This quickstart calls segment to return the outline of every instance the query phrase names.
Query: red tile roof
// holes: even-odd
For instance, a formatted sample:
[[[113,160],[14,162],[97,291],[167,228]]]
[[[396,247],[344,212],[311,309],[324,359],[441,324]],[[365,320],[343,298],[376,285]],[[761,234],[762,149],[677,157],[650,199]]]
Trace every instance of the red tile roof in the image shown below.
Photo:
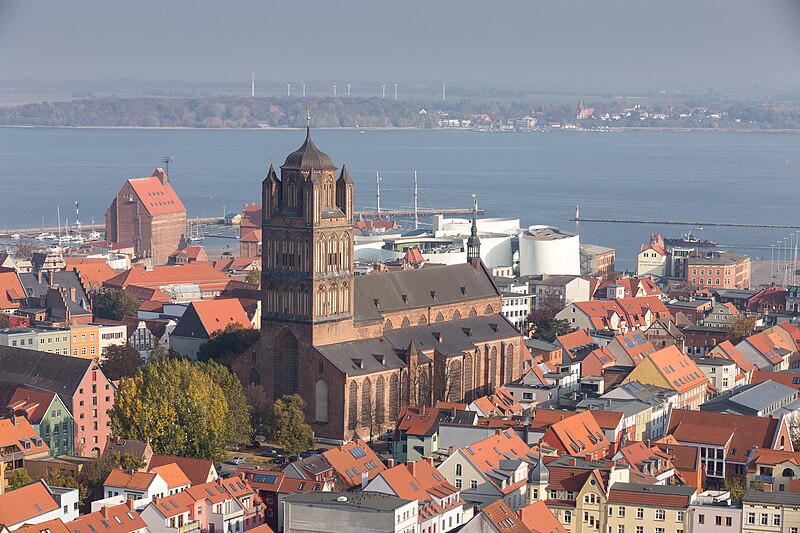
[[[103,259],[103,263],[85,263],[77,264],[67,268],[67,270],[72,270],[76,272],[82,286],[86,292],[93,292],[98,290],[102,287],[104,282],[116,276],[118,273],[114,271]]]
[[[23,411],[27,419],[33,424],[38,424],[46,414],[54,398],[55,393],[21,386],[17,388],[8,404],[8,409],[18,413]]]
[[[0,494],[0,524],[10,526],[28,521],[49,512],[58,510],[59,506],[48,490],[43,481],[38,481],[17,489]]]
[[[521,509],[518,513],[523,522],[532,533],[567,533],[567,530],[563,527],[544,501],[538,501]]]
[[[511,429],[501,430],[497,429],[495,434],[461,449],[462,454],[475,468],[483,473],[485,479],[503,494],[509,494],[527,482],[527,476],[519,482],[510,482],[512,473],[504,468],[504,462],[520,460],[526,462],[530,460],[531,448]]]
[[[243,231],[244,225],[241,231],[240,241],[243,242],[257,242],[255,243],[261,242],[262,238],[262,230],[260,229],[251,230],[247,231]]]
[[[327,451],[322,454],[335,471],[338,477],[345,486],[350,489],[360,486],[362,482],[362,474],[366,472],[369,480],[373,479],[377,474],[384,471],[386,467],[372,449],[363,441],[359,439],[345,444],[339,447]]]
[[[464,504],[460,501],[451,500],[449,506],[446,502],[438,503],[449,497],[458,494],[460,490],[449,484],[439,472],[426,459],[396,466],[378,474],[399,498],[419,501],[419,522],[423,523],[431,518]]]
[[[731,342],[726,340],[720,343],[709,352],[709,357],[724,357],[733,360],[741,371],[748,372],[756,370],[757,368],[754,364],[744,357],[744,356]]]
[[[15,532],[22,533],[69,533],[69,530],[60,518],[50,520],[35,524],[27,524],[16,529]]]
[[[789,333],[795,345],[795,350],[800,350],[800,328],[794,324],[784,321],[777,325],[777,327],[781,328]]]
[[[645,356],[655,351],[655,347],[643,336],[639,330],[615,336],[614,340],[628,356],[636,366],[641,363]]]
[[[599,410],[590,410],[591,415],[595,420],[600,428],[612,430],[617,428],[625,413],[618,412]]]
[[[773,372],[758,370],[754,370],[751,380],[752,385],[766,381],[771,381],[800,390],[800,373],[788,372]]]
[[[800,452],[784,450],[776,450],[764,448],[758,448],[751,456],[751,460],[747,470],[754,473],[759,465],[767,465],[774,466],[783,463],[788,462],[795,465],[800,465]]]
[[[620,503],[634,505],[674,508],[683,509],[687,509],[692,500],[689,494],[670,494],[654,486],[629,483],[620,483],[611,486],[608,499],[609,504],[616,504]]]
[[[558,343],[566,350],[571,351],[575,349],[597,343],[591,338],[586,330],[576,330],[576,331],[557,337]]]
[[[157,288],[164,285],[177,284],[210,284],[218,286],[220,290],[224,289],[229,280],[227,276],[214,269],[210,263],[188,263],[190,264],[155,266],[150,269],[143,267],[135,267],[106,281],[103,285],[113,288],[123,288],[134,285],[146,288]]]
[[[68,529],[73,533],[91,533],[96,532],[119,533],[128,533],[147,528],[147,525],[137,512],[132,510],[126,503],[111,507],[104,507],[99,511],[89,514],[83,516],[66,524]]]
[[[146,507],[152,508],[159,512],[164,518],[169,518],[189,512],[196,500],[186,491],[181,491],[173,495],[162,498],[156,498]]]
[[[755,447],[764,448],[771,448],[781,424],[781,419],[750,416],[680,409],[672,410],[668,431],[677,441],[683,444],[710,444],[718,446],[724,446],[728,449],[727,460],[736,462],[745,463],[749,460],[747,453]]]
[[[157,168],[154,172],[151,177],[127,179],[127,181],[130,185],[138,197],[141,203],[150,215],[156,215],[186,212],[186,209],[168,181],[162,182],[162,179],[166,176],[164,172],[161,168]]]
[[[321,491],[325,490],[325,482],[306,479],[289,477],[283,472],[278,471],[258,470],[250,468],[237,468],[236,475],[242,475],[255,490],[262,492],[270,492],[284,494],[304,493]]]

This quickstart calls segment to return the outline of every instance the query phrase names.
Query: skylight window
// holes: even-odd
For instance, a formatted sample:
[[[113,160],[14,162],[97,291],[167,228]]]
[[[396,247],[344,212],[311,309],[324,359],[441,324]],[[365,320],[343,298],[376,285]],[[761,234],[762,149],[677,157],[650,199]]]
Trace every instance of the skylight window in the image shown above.
[[[361,448],[357,447],[350,450],[350,454],[356,459],[358,459],[362,458],[366,456],[366,452]]]

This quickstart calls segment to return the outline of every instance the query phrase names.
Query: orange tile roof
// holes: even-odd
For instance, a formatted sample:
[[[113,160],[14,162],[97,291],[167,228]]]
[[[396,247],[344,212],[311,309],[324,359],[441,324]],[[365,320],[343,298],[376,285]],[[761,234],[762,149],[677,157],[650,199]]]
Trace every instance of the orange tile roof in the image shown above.
[[[195,311],[207,334],[210,336],[217,331],[223,330],[229,325],[237,324],[241,325],[243,329],[251,329],[252,326],[247,315],[239,300],[234,298],[225,298],[227,299],[205,300],[192,302],[190,305]]]
[[[16,529],[15,532],[24,533],[69,533],[69,530],[60,518],[50,520],[35,524],[26,524]]]
[[[40,438],[36,431],[26,418],[19,416],[15,418],[16,423],[8,418],[0,419],[0,447],[17,446],[25,457],[48,452],[50,447]],[[29,448],[25,449],[25,443],[29,443]]]
[[[116,276],[118,272],[114,271],[103,259],[103,263],[85,263],[77,264],[67,268],[67,270],[72,270],[76,272],[83,288],[88,292],[99,290],[102,286],[104,282]]]
[[[47,413],[49,407],[54,399],[55,393],[47,391],[39,390],[20,386],[15,390],[14,394],[8,404],[8,408],[16,412],[24,411],[26,419],[34,424],[38,424]]]
[[[493,485],[501,494],[509,494],[527,482],[527,476],[522,480],[516,483],[509,483],[510,472],[503,470],[502,462],[513,460],[518,460],[528,462],[531,458],[531,448],[511,429],[501,430],[497,429],[495,434],[461,449],[462,454],[475,468],[483,473],[485,479]]]
[[[783,357],[774,348],[782,348],[793,351],[783,340],[780,336],[763,331],[747,337],[744,340],[773,364],[779,364],[783,362]]]
[[[103,285],[114,288],[123,288],[134,285],[146,288],[156,288],[164,285],[177,284],[216,284],[224,288],[229,280],[227,276],[214,269],[210,263],[187,263],[189,264],[155,266],[150,269],[143,267],[135,267],[106,281]]]
[[[25,298],[26,294],[16,271],[3,269],[0,272],[0,309],[19,309],[21,305],[21,300]]]
[[[254,229],[256,230],[251,230],[244,232],[243,230],[240,238],[240,242],[261,242],[262,238],[262,229]]]
[[[322,454],[335,471],[342,482],[349,488],[354,488],[360,486],[362,482],[362,474],[366,472],[369,480],[373,479],[377,474],[386,470],[386,466],[369,446],[363,440],[359,439],[327,451]]]
[[[800,350],[800,328],[794,324],[784,321],[777,325],[777,327],[781,328],[789,333],[795,345],[795,350]]]
[[[531,427],[540,430],[546,430],[555,423],[577,414],[575,411],[569,411],[550,409],[537,409],[534,413]]]
[[[159,475],[167,483],[168,488],[172,489],[184,486],[191,485],[191,482],[177,464],[173,463],[163,465],[150,469],[151,472]]]
[[[591,410],[589,411],[601,429],[616,429],[623,417],[625,413],[611,411],[597,410]]]
[[[709,381],[693,360],[683,353],[674,345],[670,345],[646,356],[655,366],[662,375],[669,383],[671,388],[680,394],[700,386],[704,386],[708,385]]]
[[[129,472],[118,468],[111,471],[103,484],[106,487],[111,487],[127,489],[139,491],[146,491],[156,478],[156,474],[137,471]]]
[[[59,505],[51,495],[43,481],[38,481],[0,495],[0,524],[10,526],[30,520],[42,515],[59,509]]]
[[[567,533],[567,531],[561,524],[552,512],[547,506],[544,501],[538,501],[521,509],[518,513],[526,527],[533,533]]]
[[[645,356],[655,351],[655,347],[643,336],[639,330],[615,336],[614,340],[630,358],[633,362],[637,366],[643,360]]]
[[[151,469],[168,464],[173,463],[177,464],[193,485],[202,484],[207,482],[214,467],[212,460],[162,455],[153,455],[147,468]]]
[[[133,178],[126,180],[130,185],[138,197],[141,203],[150,215],[156,215],[186,212],[186,209],[172,187],[168,182],[162,183],[160,177],[165,175],[161,168],[157,168],[151,177],[139,178]]]
[[[499,531],[505,533],[530,533],[530,529],[524,524],[522,519],[508,507],[508,506],[502,499],[494,502],[483,508],[481,512],[494,526]]]
[[[604,455],[609,448],[610,444],[594,417],[592,411],[585,411],[555,423],[547,430],[542,438],[546,443],[568,454],[584,457],[596,454]]]
[[[751,456],[751,460],[747,471],[755,472],[758,465],[770,465],[774,466],[786,462],[796,465],[800,465],[800,452],[784,450],[775,450],[767,448],[757,448]]]
[[[433,517],[464,504],[460,501],[451,500],[449,505],[438,502],[461,492],[456,488],[449,484],[439,472],[425,459],[396,466],[378,474],[385,481],[398,497],[410,500],[419,500],[419,522],[423,523]]]
[[[196,500],[185,490],[164,498],[156,498],[146,507],[151,508],[157,511],[165,518],[170,518],[190,511]]]
[[[668,431],[678,442],[685,444],[712,444],[718,446],[726,446],[728,450],[727,460],[736,462],[745,463],[749,460],[747,453],[755,447],[764,448],[771,448],[782,419],[751,416],[680,409],[675,409],[671,414]]]
[[[233,496],[219,483],[220,479],[191,487],[182,492],[184,492],[188,494],[197,501],[206,499],[213,503],[220,503],[233,498]]]
[[[756,370],[757,368],[754,364],[744,357],[744,356],[731,342],[726,340],[720,343],[709,352],[709,357],[724,357],[733,360],[741,371],[748,372]]]
[[[119,533],[128,533],[147,528],[147,525],[138,513],[126,504],[123,504],[111,507],[105,507],[96,512],[82,516],[75,520],[66,524],[71,533],[92,533],[96,532]]]

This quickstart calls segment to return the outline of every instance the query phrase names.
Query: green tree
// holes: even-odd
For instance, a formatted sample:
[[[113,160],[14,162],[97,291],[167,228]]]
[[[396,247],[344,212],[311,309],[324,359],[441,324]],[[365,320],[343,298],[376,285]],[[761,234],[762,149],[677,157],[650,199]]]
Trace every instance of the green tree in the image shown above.
[[[552,342],[559,336],[575,331],[567,320],[552,318],[545,318],[537,323],[531,322],[531,337],[544,340],[548,342]]]
[[[121,454],[115,452],[101,455],[85,465],[81,470],[76,481],[76,485],[85,487],[86,492],[91,499],[103,498],[103,484],[112,470],[121,467],[126,470],[137,470],[145,466],[141,459],[127,454]]]
[[[104,318],[112,320],[121,320],[126,316],[136,316],[142,302],[123,289],[118,290],[110,290],[95,297],[93,305],[94,316],[98,318]]]
[[[261,278],[261,270],[259,269],[249,270],[245,278],[245,282],[256,284],[260,284]]]
[[[9,315],[4,313],[0,313],[0,329],[5,329],[10,327],[10,317]]]
[[[735,477],[733,478],[726,478],[723,483],[723,490],[730,492],[731,498],[734,503],[739,503],[745,495],[747,489],[745,485],[740,478]]]
[[[131,378],[122,378],[111,415],[113,433],[123,438],[150,441],[155,453],[217,460],[222,459],[225,445],[232,432],[228,427],[228,404],[224,392],[204,370],[202,366],[184,359],[165,359],[148,365],[137,375]]]
[[[230,371],[224,366],[212,360],[207,362],[203,366],[205,371],[223,391],[227,404],[226,428],[228,433],[226,439],[228,444],[250,444],[253,432],[250,422],[250,408],[241,381]]]
[[[755,318],[741,315],[732,322],[724,326],[724,330],[726,335],[725,340],[729,340],[732,344],[736,344],[754,332],[756,323]]]
[[[8,476],[8,490],[15,490],[19,488],[32,482],[33,480],[30,476],[25,470],[21,469],[17,469]]]
[[[90,491],[88,487],[82,483],[79,482],[71,475],[62,471],[53,469],[46,477],[42,478],[50,487],[58,487],[77,488],[79,491],[79,500],[82,505],[87,505],[89,502]]]
[[[256,434],[264,435],[265,427],[269,411],[269,407],[265,391],[261,385],[255,385],[251,384],[245,390],[245,395],[250,408],[250,422]]]
[[[100,366],[107,377],[111,380],[116,381],[123,377],[130,377],[136,375],[143,365],[143,360],[139,352],[130,344],[126,343],[125,345],[113,345],[106,348],[106,353]]]
[[[257,330],[248,328],[246,329],[240,324],[230,324],[223,330],[215,332],[210,339],[199,347],[197,356],[199,361],[204,361],[215,360],[220,363],[229,368],[234,358],[258,341],[261,333]]]
[[[305,403],[299,394],[284,396],[275,402],[268,413],[266,427],[269,441],[282,447],[288,453],[294,455],[310,448],[314,442],[312,428],[305,422],[304,411]]]

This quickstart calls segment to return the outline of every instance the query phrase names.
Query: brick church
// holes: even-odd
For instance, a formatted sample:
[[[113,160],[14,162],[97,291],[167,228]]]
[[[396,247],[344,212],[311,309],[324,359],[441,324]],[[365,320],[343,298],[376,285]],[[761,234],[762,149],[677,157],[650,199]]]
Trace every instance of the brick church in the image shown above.
[[[491,391],[493,387],[522,377],[524,342],[513,326],[501,314],[501,296],[479,257],[480,244],[475,229],[467,243],[469,263],[354,277],[353,205],[354,185],[344,164],[338,173],[330,157],[316,147],[308,129],[303,145],[287,157],[278,174],[271,165],[262,185],[262,334],[260,342],[237,358],[233,367],[244,383],[261,384],[269,401],[297,392],[307,401],[306,418],[318,437],[344,441],[379,434],[392,428],[406,404],[434,406],[437,401],[467,401]]]

